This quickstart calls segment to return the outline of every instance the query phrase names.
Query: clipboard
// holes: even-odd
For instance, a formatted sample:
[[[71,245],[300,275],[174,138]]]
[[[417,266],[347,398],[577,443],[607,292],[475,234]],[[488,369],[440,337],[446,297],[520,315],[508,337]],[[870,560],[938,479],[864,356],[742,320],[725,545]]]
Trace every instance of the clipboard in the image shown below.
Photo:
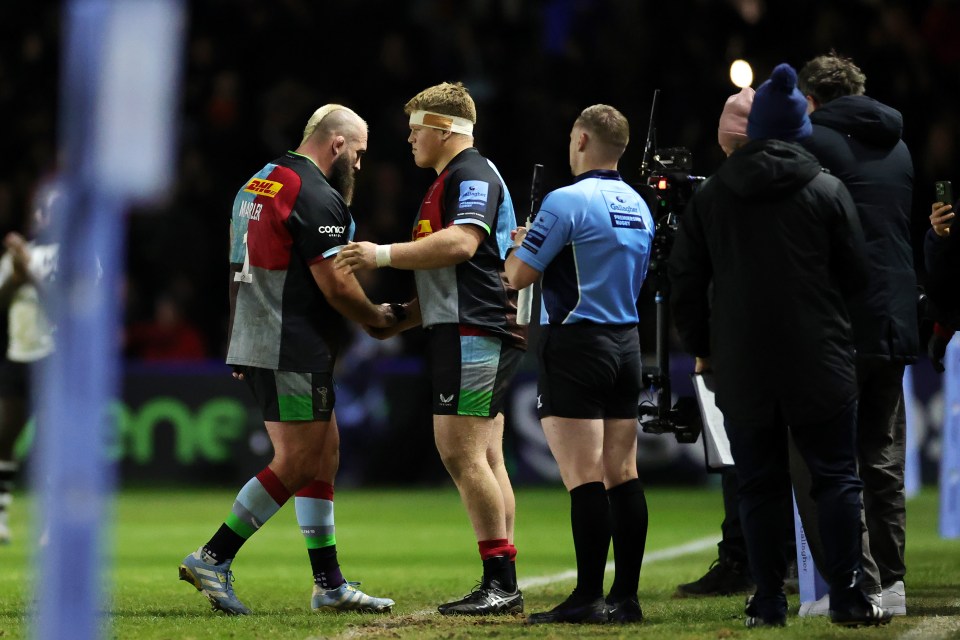
[[[717,471],[733,466],[734,462],[724,425],[724,418],[715,401],[715,381],[713,372],[706,372],[698,374],[692,374],[691,378],[702,418],[703,429],[702,429],[706,463],[708,471]]]

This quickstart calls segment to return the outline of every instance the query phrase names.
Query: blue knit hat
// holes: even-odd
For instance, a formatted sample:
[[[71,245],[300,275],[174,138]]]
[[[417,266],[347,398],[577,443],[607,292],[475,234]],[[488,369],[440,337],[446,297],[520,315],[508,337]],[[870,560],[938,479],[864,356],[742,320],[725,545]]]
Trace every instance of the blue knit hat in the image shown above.
[[[757,89],[747,122],[747,136],[752,140],[769,139],[777,139],[787,141],[798,141],[812,134],[812,126],[807,113],[807,101],[797,88],[797,73],[789,64],[781,63],[774,69],[769,79]]]

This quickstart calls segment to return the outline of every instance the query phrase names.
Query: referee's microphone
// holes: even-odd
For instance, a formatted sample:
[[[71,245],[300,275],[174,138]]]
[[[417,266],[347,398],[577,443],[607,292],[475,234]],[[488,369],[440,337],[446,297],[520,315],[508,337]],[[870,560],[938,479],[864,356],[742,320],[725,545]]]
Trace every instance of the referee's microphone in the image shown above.
[[[517,323],[520,325],[528,325],[530,321],[533,301],[533,283],[521,290],[518,295],[518,300]],[[534,164],[533,173],[531,182],[530,211],[525,226],[529,231],[536,213],[537,203],[539,199],[543,166],[542,164]]]

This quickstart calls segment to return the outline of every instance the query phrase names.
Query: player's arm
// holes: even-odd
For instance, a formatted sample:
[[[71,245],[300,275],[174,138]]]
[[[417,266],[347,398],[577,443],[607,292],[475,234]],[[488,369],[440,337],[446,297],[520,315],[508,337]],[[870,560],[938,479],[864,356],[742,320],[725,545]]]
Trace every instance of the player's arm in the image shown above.
[[[334,260],[323,259],[309,266],[315,281],[330,304],[343,316],[360,324],[378,328],[390,327],[396,323],[396,318],[389,305],[375,305],[367,297],[356,278],[352,273],[334,267]]]
[[[520,247],[527,233],[526,227],[518,227],[514,233],[514,250],[510,252],[505,262],[505,273],[509,284],[513,289],[521,290],[539,280],[542,274],[541,271],[531,266],[518,257],[516,249]]]
[[[535,218],[530,230],[525,227],[518,227],[513,233],[514,247],[506,259],[504,269],[508,282],[512,288],[520,290],[539,280],[546,268],[559,252],[572,241],[572,219],[570,215],[560,216],[547,209],[548,204],[559,205],[559,211],[563,209],[564,200],[554,192],[546,196],[542,205]],[[552,210],[558,210],[556,205]]]
[[[471,259],[487,235],[486,229],[478,224],[470,223],[463,223],[449,226],[419,240],[415,241],[385,245],[379,245],[369,242],[356,242],[346,245],[339,253],[335,261],[336,267],[349,273],[354,271],[389,266],[399,269],[414,270],[434,269],[456,265]]]

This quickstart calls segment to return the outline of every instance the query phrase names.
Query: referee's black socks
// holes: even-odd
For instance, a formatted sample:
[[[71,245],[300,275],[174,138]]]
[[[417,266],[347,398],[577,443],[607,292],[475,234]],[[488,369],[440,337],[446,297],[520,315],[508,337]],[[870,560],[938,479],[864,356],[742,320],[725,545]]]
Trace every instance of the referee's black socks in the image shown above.
[[[603,482],[591,482],[575,487],[570,491],[571,505],[571,524],[576,556],[577,572],[577,585],[575,591],[577,595],[586,598],[602,597],[603,593],[603,580],[611,536],[610,523],[610,507]]]
[[[642,483],[639,479],[633,479],[611,488],[606,492],[609,499],[616,571],[614,581],[609,594],[612,600],[637,596],[639,578],[645,547],[648,524],[648,510]]]

